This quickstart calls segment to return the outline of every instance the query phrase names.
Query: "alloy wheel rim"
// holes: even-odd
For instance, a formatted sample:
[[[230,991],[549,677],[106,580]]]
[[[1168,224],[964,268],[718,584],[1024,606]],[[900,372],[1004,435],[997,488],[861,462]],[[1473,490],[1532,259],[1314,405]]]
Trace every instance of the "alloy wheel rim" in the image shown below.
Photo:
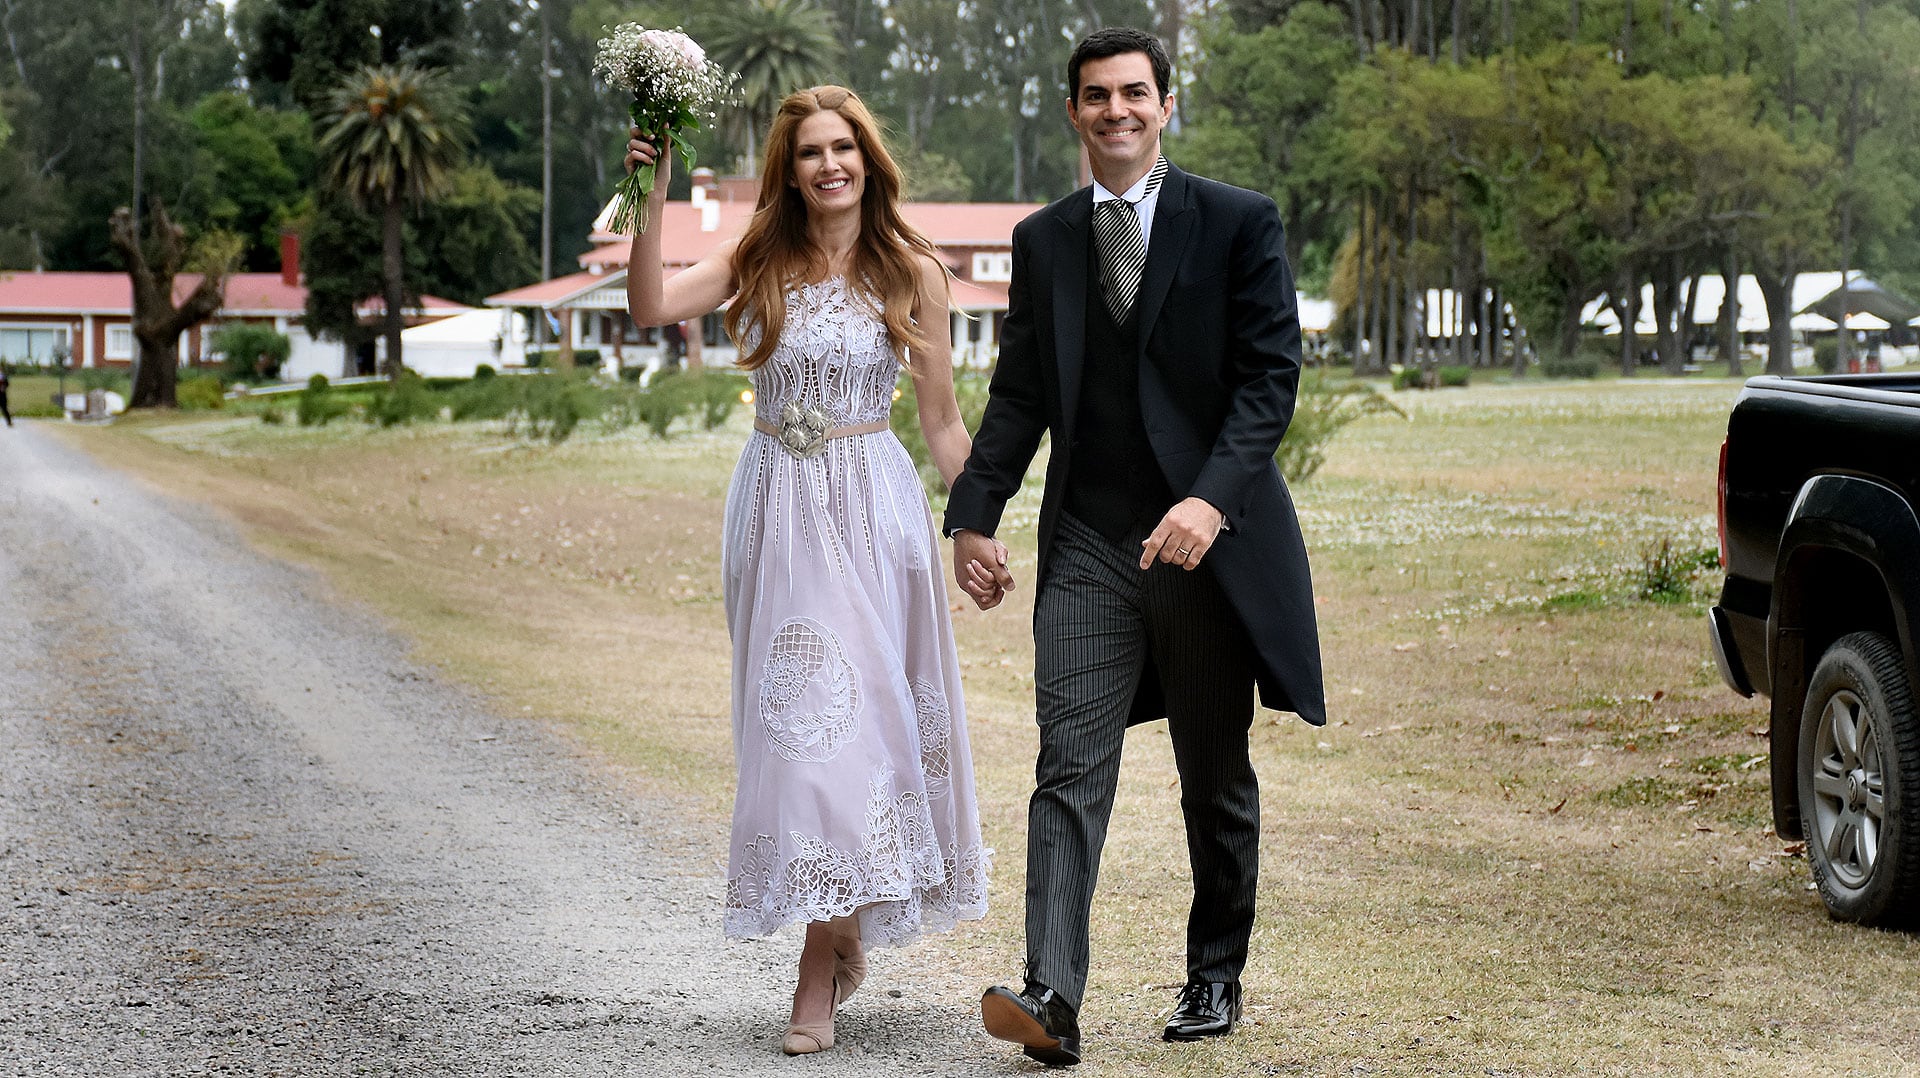
[[[1816,737],[1813,776],[1816,830],[1815,836],[1833,878],[1848,889],[1859,889],[1869,883],[1878,860],[1886,815],[1884,774],[1875,715],[1862,698],[1851,690],[1842,689],[1831,695],[1820,717]]]

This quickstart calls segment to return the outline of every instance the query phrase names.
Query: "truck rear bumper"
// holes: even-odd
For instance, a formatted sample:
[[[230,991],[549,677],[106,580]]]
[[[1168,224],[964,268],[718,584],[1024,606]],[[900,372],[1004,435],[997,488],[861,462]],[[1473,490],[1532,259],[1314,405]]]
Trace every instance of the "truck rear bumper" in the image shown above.
[[[1740,659],[1740,654],[1733,638],[1733,631],[1728,614],[1720,606],[1713,606],[1708,613],[1712,650],[1717,668],[1725,683],[1734,691],[1744,697],[1752,697],[1755,692]]]

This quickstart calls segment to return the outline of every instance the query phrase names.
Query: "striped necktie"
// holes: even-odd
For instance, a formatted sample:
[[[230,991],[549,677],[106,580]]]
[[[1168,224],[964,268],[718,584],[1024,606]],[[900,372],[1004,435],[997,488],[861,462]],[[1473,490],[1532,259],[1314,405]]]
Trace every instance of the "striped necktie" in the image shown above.
[[[1102,289],[1107,308],[1116,322],[1124,322],[1135,300],[1145,264],[1146,247],[1135,203],[1119,196],[1102,202],[1095,209],[1093,223],[1099,257]],[[1161,156],[1151,170],[1140,198],[1144,200],[1155,192],[1166,174],[1168,162]]]

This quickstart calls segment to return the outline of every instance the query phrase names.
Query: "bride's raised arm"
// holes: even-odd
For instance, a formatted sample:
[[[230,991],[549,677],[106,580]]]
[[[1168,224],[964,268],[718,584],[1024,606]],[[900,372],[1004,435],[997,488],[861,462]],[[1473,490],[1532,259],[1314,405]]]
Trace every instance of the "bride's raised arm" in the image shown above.
[[[727,240],[691,266],[667,280],[663,272],[661,235],[671,159],[670,144],[664,141],[658,148],[632,128],[625,162],[628,170],[650,163],[657,163],[655,186],[648,198],[647,225],[634,235],[628,265],[627,290],[630,316],[637,326],[666,326],[713,312],[734,295],[736,288],[733,259],[738,239]]]

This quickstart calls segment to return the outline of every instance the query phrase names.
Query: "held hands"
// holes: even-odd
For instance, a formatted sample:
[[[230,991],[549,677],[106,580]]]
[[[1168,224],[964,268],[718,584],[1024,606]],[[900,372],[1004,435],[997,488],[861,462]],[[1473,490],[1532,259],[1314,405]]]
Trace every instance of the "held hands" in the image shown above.
[[[981,610],[991,609],[1000,603],[1006,592],[1014,589],[1016,583],[1006,567],[1008,557],[1007,549],[1000,541],[970,530],[960,530],[953,533],[955,580]]]
[[[1155,559],[1180,566],[1190,571],[1198,567],[1224,526],[1224,514],[1205,500],[1189,496],[1171,508],[1143,543],[1143,552],[1139,564],[1141,570],[1149,569]]]

